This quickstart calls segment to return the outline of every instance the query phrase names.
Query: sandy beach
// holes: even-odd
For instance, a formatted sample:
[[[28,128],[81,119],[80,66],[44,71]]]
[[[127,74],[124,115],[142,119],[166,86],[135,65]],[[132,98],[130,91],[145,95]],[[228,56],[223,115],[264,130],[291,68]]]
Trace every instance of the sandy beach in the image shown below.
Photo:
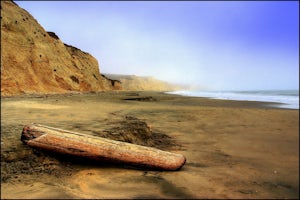
[[[155,92],[147,92],[114,91],[94,93],[59,95],[40,95],[5,98],[1,98],[1,198],[5,199],[14,198],[45,198],[52,199],[67,198],[84,199],[113,198],[130,199],[146,198],[150,199],[157,198],[164,199],[239,198],[243,199],[274,198],[280,199],[287,198],[299,199],[299,110],[280,109],[270,107],[268,103],[244,101],[215,100],[206,98],[186,97]],[[126,138],[129,142],[156,147],[168,151],[183,154],[188,160],[180,171],[157,171],[107,163],[97,163],[74,160],[33,149],[23,144],[20,139],[22,130],[25,124],[36,123],[82,133],[103,136],[113,138],[122,138],[118,133],[134,130],[136,124],[145,124],[150,127],[154,137],[149,139],[148,143],[139,138]]]

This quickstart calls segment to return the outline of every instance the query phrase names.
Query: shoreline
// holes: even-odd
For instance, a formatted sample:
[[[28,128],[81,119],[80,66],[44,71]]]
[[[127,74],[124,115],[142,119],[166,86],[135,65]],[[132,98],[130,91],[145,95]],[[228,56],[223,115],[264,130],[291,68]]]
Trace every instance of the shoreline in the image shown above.
[[[271,107],[278,108],[294,109],[299,110],[299,94],[298,90],[268,90],[246,91],[190,91],[180,90],[182,91],[166,92],[168,94],[174,94],[182,96],[193,97],[203,97],[213,99],[229,100],[240,101],[253,101],[269,103]],[[288,93],[290,95],[285,95]],[[298,99],[295,98],[298,96]],[[280,95],[277,93],[281,93]]]
[[[7,96],[1,96],[1,99],[5,100],[6,99],[14,99],[37,98],[47,98],[51,97],[53,98],[57,97],[59,98],[75,96],[93,95],[110,94],[110,95],[117,94],[122,94],[126,95],[127,93],[130,94],[139,94],[151,96],[151,95],[156,94],[166,95],[175,96],[183,98],[196,98],[209,100],[216,101],[221,101],[228,102],[224,104],[230,105],[232,103],[237,105],[235,106],[249,107],[266,108],[275,109],[298,110],[300,109],[294,108],[282,107],[280,107],[286,103],[276,102],[267,101],[245,100],[224,99],[209,97],[192,96],[177,94],[172,94],[171,92],[167,91],[133,91],[117,90],[115,91],[101,91],[81,92],[59,93],[47,93],[39,94],[35,93],[27,94],[23,94]]]
[[[77,94],[59,94],[1,98],[1,198],[135,198],[161,198],[165,199],[184,198],[230,198],[299,198],[299,110],[266,107],[269,103],[241,101],[219,100],[197,97],[186,97],[158,92],[118,91]],[[88,163],[84,161],[73,162],[67,157],[60,157],[32,149],[21,142],[20,138],[22,129],[25,125],[32,122],[85,134],[99,134],[117,137],[116,133],[137,132],[144,123],[153,132],[156,139],[154,143],[150,140],[144,145],[153,144],[163,148],[168,151],[184,155],[187,161],[180,171],[172,172],[138,169],[106,163]],[[133,143],[144,142],[145,139],[130,136]]]

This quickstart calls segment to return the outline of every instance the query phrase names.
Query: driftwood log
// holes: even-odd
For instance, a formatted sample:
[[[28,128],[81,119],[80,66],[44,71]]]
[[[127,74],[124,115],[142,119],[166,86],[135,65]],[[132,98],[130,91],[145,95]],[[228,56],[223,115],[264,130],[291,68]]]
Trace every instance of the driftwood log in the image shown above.
[[[185,163],[186,159],[183,155],[164,151],[154,148],[123,142],[107,139],[100,137],[73,132],[47,126],[36,124],[25,125],[23,129],[21,139],[23,142],[31,147],[41,149],[58,153],[81,157],[98,161],[105,161],[121,163],[143,167],[165,170],[179,170]]]

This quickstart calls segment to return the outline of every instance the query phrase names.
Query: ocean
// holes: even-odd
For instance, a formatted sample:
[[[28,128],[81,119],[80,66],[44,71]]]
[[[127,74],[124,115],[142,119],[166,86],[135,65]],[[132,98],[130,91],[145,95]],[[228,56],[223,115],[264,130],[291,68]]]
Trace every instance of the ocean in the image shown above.
[[[237,100],[253,101],[270,102],[283,103],[281,104],[270,104],[270,106],[275,107],[285,108],[292,109],[299,109],[299,90],[258,90],[254,91],[255,90],[251,91],[183,91],[167,92],[171,94],[176,94],[185,96],[204,97],[216,99]]]

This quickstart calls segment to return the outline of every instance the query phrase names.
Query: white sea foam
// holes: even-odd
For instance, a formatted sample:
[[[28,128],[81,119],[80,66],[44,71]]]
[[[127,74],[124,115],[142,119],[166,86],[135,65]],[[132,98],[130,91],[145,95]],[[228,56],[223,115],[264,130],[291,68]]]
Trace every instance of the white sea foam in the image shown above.
[[[180,91],[170,92],[168,93],[175,94],[186,96],[203,97],[218,99],[236,100],[251,101],[272,102],[279,103],[283,103],[281,104],[274,104],[269,106],[271,106],[284,108],[295,109],[299,109],[299,90],[267,90],[263,91],[264,90],[260,91]]]

